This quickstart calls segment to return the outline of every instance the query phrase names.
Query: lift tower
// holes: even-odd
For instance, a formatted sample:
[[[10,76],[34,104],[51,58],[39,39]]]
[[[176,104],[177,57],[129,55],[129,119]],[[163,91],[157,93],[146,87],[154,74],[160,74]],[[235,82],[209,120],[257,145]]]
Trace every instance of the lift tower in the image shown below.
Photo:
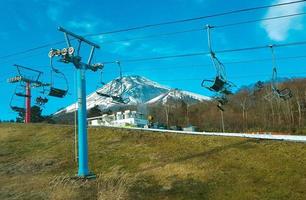
[[[59,49],[53,49],[49,52],[49,56],[51,59],[55,56],[59,56],[61,57],[60,61],[64,63],[72,63],[75,67],[77,71],[77,92],[78,97],[77,101],[78,109],[78,176],[84,178],[89,178],[95,175],[89,171],[88,166],[88,153],[87,130],[87,126],[86,92],[86,84],[85,71],[88,69],[95,72],[96,71],[103,68],[103,65],[99,63],[95,64],[92,64],[92,59],[96,48],[100,48],[98,45],[88,40],[83,37],[73,33],[59,26],[58,30],[64,33],[65,38],[67,47],[61,50]],[[82,42],[90,46],[90,51],[88,59],[86,63],[82,62],[82,58],[80,55],[81,46]],[[75,49],[71,44],[72,40],[77,42],[77,48]]]
[[[17,71],[17,75],[8,79],[7,82],[10,83],[19,83],[16,88],[11,100],[10,106],[13,111],[18,112],[24,112],[25,114],[25,119],[24,123],[30,123],[31,119],[31,88],[36,87],[42,87],[50,85],[48,84],[42,83],[39,79],[43,72],[33,69],[19,65],[15,64],[14,66],[16,67]],[[14,105],[13,102],[14,96],[25,98],[25,108],[22,106]],[[18,89],[19,86],[19,91]]]

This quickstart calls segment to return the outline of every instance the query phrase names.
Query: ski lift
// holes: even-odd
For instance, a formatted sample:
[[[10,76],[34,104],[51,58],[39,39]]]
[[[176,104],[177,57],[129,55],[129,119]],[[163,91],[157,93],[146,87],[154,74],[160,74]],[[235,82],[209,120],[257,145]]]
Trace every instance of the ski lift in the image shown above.
[[[257,92],[263,89],[264,87],[264,82],[260,81],[257,81],[254,86],[254,91]]]
[[[223,106],[227,104],[228,102],[228,100],[227,95],[221,94],[222,95],[218,95],[214,97],[214,101],[215,100],[218,102],[217,107],[219,110],[224,111],[224,110]]]
[[[53,56],[51,57],[50,58],[51,74],[51,78],[49,94],[47,95],[59,98],[62,98],[66,96],[68,91],[68,81],[66,77],[62,72],[55,68],[54,69],[53,62]],[[59,88],[54,86],[54,79],[55,75],[59,77],[65,81],[65,88]]]
[[[48,98],[40,96],[35,99],[36,101],[36,105],[40,106],[44,106],[48,101]]]
[[[124,86],[122,81],[123,77],[122,74],[122,70],[120,61],[116,61],[116,62],[119,67],[119,78],[116,79],[111,82],[109,86],[108,84],[107,90],[106,92],[102,92],[96,91],[96,95],[97,94],[102,97],[109,98],[111,98],[113,103],[123,104],[127,104],[131,101],[130,100],[129,98],[124,98],[123,96],[126,91],[125,86]],[[103,86],[107,85],[103,82],[102,77],[102,71],[101,73],[100,80],[100,84]],[[117,90],[118,95],[114,95],[114,86],[120,87]]]
[[[25,96],[19,95],[19,94],[20,86],[16,86],[15,91],[11,98],[10,103],[10,108],[14,111],[20,113],[25,113],[25,108],[21,106],[16,104],[16,103],[17,99],[16,101],[15,97],[22,97],[19,99],[24,99],[23,97]],[[24,94],[25,93],[20,93],[20,94]],[[24,100],[23,101],[22,105],[23,103],[24,105]]]
[[[202,87],[206,88],[211,91],[219,93],[227,94],[231,94],[230,88],[234,86],[234,84],[228,81],[227,80],[224,66],[221,62],[216,56],[214,51],[212,49],[211,40],[211,36],[210,29],[214,27],[211,27],[213,26],[207,25],[207,29],[208,45],[209,50],[211,59],[214,67],[215,67],[217,73],[216,74],[215,79],[211,80],[204,79],[201,84]]]
[[[272,54],[272,59],[273,63],[272,70],[272,78],[271,83],[272,95],[282,99],[285,100],[287,100],[293,97],[292,90],[291,92],[290,88],[284,88],[282,89],[278,88],[277,79],[277,71],[275,57],[273,46],[273,45],[268,46],[270,47]]]
[[[262,89],[263,89],[265,85],[264,82],[260,81],[257,81],[252,88],[252,90],[250,92],[249,97],[254,98],[258,92],[262,91]]]
[[[218,95],[220,96],[215,96],[214,98],[216,101],[222,105],[224,105],[228,103],[228,99],[226,95]]]
[[[21,97],[30,97],[30,95],[27,95],[25,92],[25,86],[22,84],[18,85],[17,85],[15,89],[15,92],[14,92],[16,96]]]

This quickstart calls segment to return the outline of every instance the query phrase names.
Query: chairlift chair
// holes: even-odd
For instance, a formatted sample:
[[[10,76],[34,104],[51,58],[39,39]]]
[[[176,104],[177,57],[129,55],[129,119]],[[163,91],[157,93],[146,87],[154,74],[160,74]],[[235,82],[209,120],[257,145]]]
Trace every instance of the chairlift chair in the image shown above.
[[[124,98],[123,96],[126,90],[122,82],[122,78],[123,80],[121,65],[119,61],[115,62],[118,64],[119,68],[119,78],[116,79],[112,81],[108,87],[107,92],[100,92],[96,91],[96,92],[99,96],[107,98],[111,98],[113,103],[123,104],[127,104],[131,101],[130,100],[129,98]],[[117,85],[116,83],[120,84],[119,85],[119,90],[118,88],[119,94],[117,95],[113,95],[114,84]],[[107,85],[103,82],[102,77],[102,71],[101,73],[100,80],[100,84],[102,84],[103,86]]]
[[[260,81],[257,81],[254,86],[254,91],[257,92],[263,89],[264,87],[264,82]]]
[[[210,29],[213,27],[207,24],[208,49],[209,48],[210,55],[213,65],[214,66],[216,70],[216,74],[215,79],[211,80],[205,79],[202,81],[201,86],[208,89],[209,90],[214,92],[226,94],[230,94],[233,93],[229,90],[235,85],[227,80],[224,66],[216,56],[214,51],[212,49],[211,40],[211,36]]]
[[[17,96],[16,93],[14,93],[11,98],[10,103],[10,108],[14,111],[20,113],[25,113],[26,109],[23,107],[15,105],[14,105],[13,101],[14,103],[14,97]]]
[[[219,110],[224,111],[224,110],[223,106],[227,104],[228,102],[228,100],[227,95],[223,94],[218,94],[212,98],[214,99],[214,100],[218,102],[217,107]]]
[[[35,99],[36,103],[36,105],[40,106],[44,106],[48,101],[48,98],[40,96]]]
[[[293,97],[293,94],[290,88],[284,88],[282,89],[278,88],[277,79],[277,71],[275,57],[273,46],[273,45],[268,46],[271,48],[272,56],[273,65],[272,68],[272,77],[271,84],[272,94],[277,97],[284,100],[288,100]]]
[[[51,78],[49,94],[47,95],[59,98],[62,98],[66,96],[68,92],[68,81],[66,77],[62,72],[57,69],[53,67],[53,57],[50,58],[51,74]],[[61,77],[65,82],[66,87],[64,88],[59,88],[54,86],[54,78],[55,74]]]
[[[17,85],[14,92],[16,96],[21,97],[30,97],[30,95],[28,95],[25,93],[26,89],[25,88],[26,86],[20,83],[21,84]]]

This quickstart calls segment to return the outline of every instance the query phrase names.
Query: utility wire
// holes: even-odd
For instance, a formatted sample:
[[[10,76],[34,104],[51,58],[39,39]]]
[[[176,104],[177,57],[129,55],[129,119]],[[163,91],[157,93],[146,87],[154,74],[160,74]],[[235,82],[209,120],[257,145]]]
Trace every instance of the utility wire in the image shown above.
[[[183,19],[159,23],[149,24],[141,26],[138,26],[130,28],[122,29],[111,31],[103,32],[92,34],[88,34],[83,37],[90,37],[102,35],[111,34],[130,31],[143,29],[166,25],[175,24],[193,21],[204,19],[217,17],[229,15],[239,13],[270,8],[283,6],[292,5],[290,4],[304,3],[306,0],[296,0],[298,1],[294,1],[276,4],[270,5],[261,6],[230,11],[213,14],[209,15],[192,18]],[[57,41],[59,42],[50,43],[35,47],[29,49],[14,53],[2,56],[0,56],[0,59],[3,59],[19,55],[38,50],[39,49],[50,47],[56,45],[65,43],[65,41]]]
[[[3,59],[15,56],[24,54],[30,52],[35,51],[40,49],[45,48],[56,45],[61,44],[66,42],[64,41],[58,41],[60,42],[56,42],[47,44],[32,48],[22,51],[6,55],[0,57],[0,59]]]
[[[146,61],[159,60],[164,59],[179,58],[186,57],[190,57],[204,55],[209,55],[209,52],[195,52],[197,53],[192,53],[180,54],[164,56],[151,57],[143,58],[130,59],[124,60],[125,59],[120,59],[121,62],[129,63]],[[270,47],[270,45],[261,45],[263,46],[258,46],[248,47],[233,49],[228,49],[217,51],[215,52],[218,53],[228,53],[232,52],[249,51],[262,49]],[[305,45],[306,43],[306,41],[298,41],[300,42],[287,43],[281,44],[276,44],[272,46],[274,47],[285,47],[301,45]],[[117,62],[115,61],[107,61],[102,63],[106,64],[113,64]]]
[[[89,34],[85,35],[85,37],[89,37],[101,35],[111,34],[125,32],[135,30],[145,29],[160,26],[175,24],[188,22],[193,21],[201,20],[202,19],[213,18],[223,16],[240,13],[270,8],[283,6],[305,2],[306,0],[297,0],[299,1],[294,1],[276,4],[271,5],[267,5],[249,8],[239,9],[240,10],[235,10],[224,12],[208,15],[193,18],[189,18],[185,19],[171,21],[158,23],[144,25],[142,26],[138,26],[124,29],[114,30],[115,31],[102,32],[93,34]]]
[[[136,68],[137,72],[150,71],[158,71],[168,69],[173,69],[186,68],[190,69],[191,68],[200,68],[213,66],[210,64],[198,64],[188,65],[184,64],[186,65],[176,65],[164,67],[158,67],[146,69],[137,69]],[[249,63],[264,62],[271,61],[271,58],[264,58],[260,59],[243,60],[239,61],[240,60],[225,62],[223,64],[227,65],[234,64],[244,64]],[[300,55],[298,56],[279,57],[278,56],[277,60],[286,60],[297,59],[301,59],[306,58],[306,55]],[[126,70],[122,73],[134,72],[134,70]],[[105,74],[110,74],[116,72],[114,71],[108,71],[110,72],[105,72]]]
[[[195,29],[190,29],[179,31],[165,33],[148,35],[146,36],[136,37],[128,39],[117,40],[101,42],[104,44],[108,44],[124,42],[128,42],[138,40],[142,40],[154,38],[162,37],[180,34],[195,32],[199,32],[204,30],[204,28],[193,28]],[[262,21],[266,21],[280,19],[288,18],[292,17],[296,17],[301,16],[306,14],[306,12],[301,12],[303,13],[298,13],[286,15],[272,17],[259,19],[245,21],[234,23],[224,24],[222,25],[212,26],[212,28],[221,28],[233,26],[246,24],[258,22]]]
[[[250,20],[246,21],[239,22],[226,24],[222,25],[214,26],[211,28],[222,28],[231,26],[235,26],[240,25],[252,23],[263,21],[267,21],[272,20],[288,18],[293,17],[301,16],[306,14],[306,12],[300,12],[302,13],[297,13],[285,15],[272,17],[265,18],[259,19]]]
[[[177,70],[180,68],[189,68],[187,69],[193,68],[197,68],[210,67],[213,65],[209,64],[195,64],[189,65],[183,64],[185,65],[177,65],[160,67],[156,67],[147,69],[139,68],[133,68],[136,70],[125,70],[121,72],[126,73],[128,73],[136,71],[138,72],[155,71],[161,71],[167,69],[173,69]],[[262,58],[260,59],[239,60],[235,60],[222,63],[225,65],[235,64],[235,65],[251,63],[262,62],[267,62],[267,61],[271,62],[271,58]],[[278,57],[277,60],[284,60],[301,59],[305,59],[306,57],[306,55],[297,55],[299,56],[294,56]],[[117,72],[117,70],[110,70],[112,71],[103,72],[103,74],[112,74]],[[65,72],[71,71],[69,70],[71,69],[67,68],[60,71]],[[49,68],[49,66],[38,66],[41,68]]]
[[[162,82],[162,81],[166,82],[170,82],[185,81],[200,81],[204,79],[202,78],[198,77],[200,78],[188,78],[172,79],[165,79],[153,80],[156,82]],[[232,80],[234,79],[236,80],[238,79],[251,78],[256,77],[260,77],[265,76],[269,77],[272,75],[270,74],[252,74],[254,75],[237,76],[232,76],[228,78]],[[282,73],[278,75],[305,75],[306,73],[306,72],[302,72],[300,73]]]

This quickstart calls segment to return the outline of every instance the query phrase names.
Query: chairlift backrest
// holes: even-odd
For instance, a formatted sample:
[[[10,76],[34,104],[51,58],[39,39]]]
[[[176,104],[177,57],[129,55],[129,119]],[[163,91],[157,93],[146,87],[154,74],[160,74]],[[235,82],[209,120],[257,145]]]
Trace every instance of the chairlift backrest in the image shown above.
[[[16,112],[25,112],[25,108],[20,107],[16,106],[11,106],[11,109]]]
[[[214,83],[213,84],[210,88],[215,91],[218,92],[222,90],[223,90],[224,87],[226,83],[221,77],[217,76],[215,79]]]
[[[65,97],[68,91],[66,90],[61,89],[57,88],[51,87],[48,95],[51,96],[61,98]]]

